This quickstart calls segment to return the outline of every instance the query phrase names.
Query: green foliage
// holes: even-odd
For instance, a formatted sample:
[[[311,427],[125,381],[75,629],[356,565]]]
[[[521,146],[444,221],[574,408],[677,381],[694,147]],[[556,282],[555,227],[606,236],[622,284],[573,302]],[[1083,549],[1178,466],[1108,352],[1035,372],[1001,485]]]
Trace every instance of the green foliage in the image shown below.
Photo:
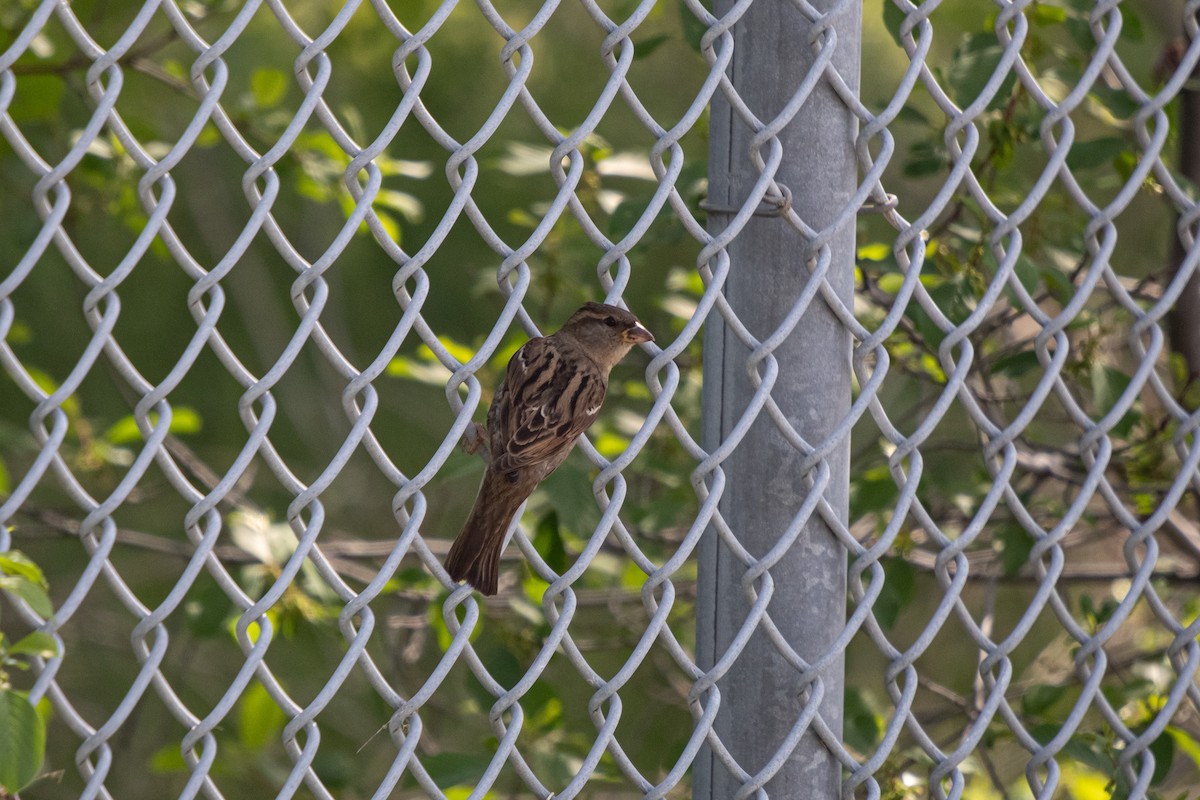
[[[259,109],[266,109],[275,106],[284,98],[288,88],[288,80],[282,71],[261,68],[254,71],[251,77],[251,89],[255,106]]]
[[[998,550],[1004,575],[1008,577],[1015,576],[1028,562],[1028,558],[1034,542],[1031,536],[1020,525],[1013,521],[1008,521],[996,527],[995,545]]]
[[[47,582],[40,568],[21,552],[13,550],[0,554],[0,590],[20,598],[41,616],[48,617],[54,612],[47,592]]]
[[[243,510],[230,515],[230,536],[238,547],[255,558],[258,562],[242,568],[242,582],[255,595],[261,594],[280,574],[285,564],[295,551],[299,543],[289,523],[273,523],[263,514]],[[287,638],[314,626],[320,627],[336,618],[342,604],[338,596],[321,577],[312,560],[305,560],[298,575],[284,591],[281,599],[268,610],[266,615],[274,630]],[[252,626],[251,637],[257,638],[257,626]],[[229,619],[231,630],[236,620]]]
[[[20,791],[33,781],[40,770],[44,756],[45,742],[45,726],[34,707],[25,696],[18,692],[6,689],[0,691],[0,792],[15,793]]]
[[[277,738],[287,720],[286,715],[270,696],[265,687],[260,683],[255,682],[248,687],[238,704],[237,725],[237,735],[240,742],[249,749],[254,750],[261,749]]]
[[[434,754],[422,759],[422,764],[439,786],[449,788],[460,787],[473,788],[490,763],[491,757],[468,752],[447,752]]]
[[[917,590],[917,576],[914,567],[902,559],[888,559],[884,564],[884,581],[880,594],[877,598],[873,607],[876,618],[881,626],[886,630],[892,628],[896,623],[902,609],[910,605],[914,598]]]
[[[847,745],[858,753],[866,755],[871,753],[877,745],[883,733],[885,720],[873,709],[862,691],[852,686],[846,688],[843,705],[844,721],[844,729],[843,734]]]
[[[533,543],[539,554],[551,569],[560,573],[567,568],[568,564],[557,512],[551,510],[537,524]]]
[[[12,642],[0,631],[0,795],[15,794],[30,784],[40,772],[44,758],[46,734],[46,720],[29,700],[26,693],[13,688],[10,678],[10,670],[28,670],[32,659],[54,658],[58,653],[58,647],[53,635],[40,631],[33,631]],[[0,554],[0,594],[21,600],[43,618],[53,615],[53,608],[47,593],[47,583],[40,568],[20,551],[11,550]]]
[[[103,435],[103,439],[115,446],[134,444],[142,441],[142,436],[135,418],[130,415],[121,419],[109,428]],[[171,409],[170,433],[174,435],[190,435],[200,433],[202,426],[202,421],[197,411],[189,407],[176,407]],[[158,413],[152,412],[149,416],[150,425],[155,428],[158,424]]]
[[[1078,207],[1058,180],[1022,228],[1022,251],[1003,290],[1002,312],[971,334],[975,362],[965,390],[998,419],[1027,401],[1056,351],[1034,347],[1027,297],[1051,317],[1074,299],[1088,258]],[[995,76],[1004,54],[992,20],[946,6],[937,12],[939,80],[959,107],[971,105],[991,83],[970,167],[984,189],[1004,211],[1022,203],[1045,160],[1041,106],[1012,75]],[[274,167],[282,183],[272,214],[307,259],[319,254],[356,207],[349,155],[320,124],[311,123]],[[148,215],[137,186],[144,173],[117,138],[106,131],[71,175],[72,203],[65,229],[97,265],[115,264]],[[447,595],[422,564],[409,558],[371,606],[379,624],[370,653],[401,693],[420,685],[453,638],[441,606]],[[968,319],[1005,261],[993,222],[977,201],[962,191],[930,228],[919,286],[954,325]],[[545,175],[553,152],[536,128],[515,117],[477,152],[479,175],[471,200],[506,243],[519,243],[537,226],[556,187]],[[221,102],[242,136],[261,154],[276,145],[300,99],[293,42],[272,39],[274,21],[259,21],[229,53],[230,81]],[[209,122],[190,157],[172,171],[181,191],[170,219],[201,265],[213,265],[246,219],[238,187],[247,166]],[[580,147],[585,168],[575,195],[602,235],[619,242],[641,223],[654,194],[644,128],[615,117]],[[430,703],[418,758],[449,798],[465,798],[496,750],[486,719],[496,697],[460,664]],[[689,476],[696,463],[661,426],[624,476],[628,491],[620,519],[655,565],[673,556],[697,506]],[[619,670],[644,622],[640,595],[648,574],[610,536],[578,584],[573,638],[603,676]],[[487,334],[467,305],[496,306],[496,253],[462,221],[426,266],[434,288],[421,314],[460,365],[475,356]],[[63,150],[91,111],[74,43],[56,26],[14,68],[19,88],[7,113],[32,142]],[[451,371],[410,338],[375,385],[385,397],[372,429],[408,476],[422,468],[447,412],[439,401]],[[371,207],[386,237],[414,252],[425,244],[450,193],[439,172],[447,151],[412,124],[374,162],[384,179]],[[704,287],[694,265],[697,247],[668,206],[627,253],[635,268],[624,296],[664,342],[690,318]],[[295,669],[287,690],[308,697],[346,646],[337,618],[344,605],[308,560],[267,616],[275,633],[270,662]],[[520,699],[525,716],[519,747],[544,780],[565,780],[592,746],[595,722],[581,710],[594,689],[556,654],[543,678]],[[117,109],[152,154],[163,155],[196,105],[189,72],[196,56],[163,23],[154,45],[123,65],[129,81]],[[377,137],[400,94],[388,71],[394,44],[366,13],[330,49],[335,78],[325,102],[360,147]],[[400,314],[388,283],[395,270],[364,223],[330,278],[329,333],[357,359],[386,339]],[[1077,129],[1065,164],[1084,191],[1101,205],[1137,165],[1136,101],[1102,78],[1072,117]],[[1098,296],[1067,326],[1068,360],[1061,381],[1095,421],[1118,407],[1138,364],[1119,348],[1130,318]],[[59,454],[74,474],[106,496],[144,439],[123,398],[108,398],[87,382],[59,403],[70,424]],[[268,321],[282,309],[287,337],[295,318],[287,287],[296,275],[259,239],[224,287],[231,302],[219,330],[258,375],[281,335]],[[1178,429],[1148,397],[1135,396],[1107,433],[1116,448],[1106,479],[1148,516],[1178,467]],[[626,688],[620,737],[647,776],[678,758],[690,726],[684,677],[665,661],[650,661]],[[270,796],[289,761],[279,737],[287,717],[259,682],[251,682],[218,732],[217,774],[256,796]],[[250,498],[229,514],[219,547],[235,544],[244,560],[232,572],[242,590],[256,598],[279,578],[297,542],[282,510],[292,498],[260,470],[240,483]],[[926,459],[918,497],[952,535],[965,528],[991,483],[973,428],[954,411],[921,450]],[[577,453],[530,501],[525,522],[539,556],[558,574],[572,566],[600,517],[592,465]],[[943,329],[919,303],[911,302],[889,340],[888,414],[906,432],[920,422],[948,381]],[[503,688],[516,687],[549,633],[545,581],[528,569],[506,605],[484,602],[469,641]],[[41,770],[46,725],[8,680],[58,652],[54,638],[36,630],[0,645],[0,784],[14,792]],[[552,324],[596,292],[597,244],[567,212],[526,262],[535,278],[523,303],[538,324]],[[1087,2],[1034,2],[1022,10],[1029,24],[1021,61],[1048,90],[1075,84],[1096,48]],[[7,339],[44,393],[56,393],[90,330],[48,329],[29,311],[80,288],[43,276],[64,265],[50,262],[25,286]],[[221,465],[244,444],[245,430],[232,409],[245,389],[218,367],[199,364],[191,374],[203,391],[172,396],[171,431]],[[680,3],[657,7],[636,36],[632,85],[663,124],[653,100],[684,96],[682,70],[657,70],[667,54],[698,57],[706,25]],[[887,185],[906,204],[948,175],[952,150],[941,114],[919,88],[894,125],[898,147]],[[115,336],[123,345],[158,336],[187,317],[186,280],[158,239],[120,295],[126,306]],[[1002,507],[968,549],[973,569],[961,604],[976,614],[978,578],[989,575],[1014,593],[996,602],[998,622],[1027,599],[1035,536]],[[906,524],[885,559],[875,619],[902,650],[942,589],[913,556],[923,533]],[[1077,486],[1061,409],[1053,398],[1019,445],[1052,465],[1050,476],[1018,472],[1014,489],[1039,524],[1055,519]],[[395,487],[351,468],[323,498],[332,514],[320,543],[351,535],[384,540],[397,532],[386,498]],[[891,228],[874,215],[859,224],[857,311],[869,327],[890,310],[905,282]],[[1112,781],[1122,744],[1103,723],[1088,718],[1062,751],[1064,793],[1074,798],[1119,796],[1129,788]],[[1009,703],[1040,742],[1054,737],[1079,694],[1071,672],[1038,675],[1031,655],[1018,651]],[[1162,643],[1131,642],[1129,662],[1105,675],[1103,690],[1127,724],[1144,731],[1164,702]],[[311,439],[323,425],[288,417],[305,391],[339,393],[345,383],[315,373],[282,385],[271,440],[304,482],[320,472],[333,449]],[[205,575],[181,605],[170,651],[231,647],[241,610]],[[604,459],[621,457],[645,421],[651,398],[638,372],[645,359],[618,368],[604,414],[588,435]],[[891,520],[899,490],[883,445],[860,456],[856,443],[849,503],[856,536],[879,534]],[[325,712],[316,771],[330,787],[354,786],[372,752],[350,726],[378,698],[351,692],[354,713]],[[495,102],[489,80],[440,79],[437,68],[421,100],[451,135],[466,141]],[[966,797],[1024,796],[1011,731],[994,721],[979,754],[965,761]],[[892,712],[875,671],[864,677],[849,658],[844,737],[862,755],[876,748]],[[452,536],[480,462],[458,454],[428,487],[423,535]],[[927,756],[904,737],[878,775],[885,798],[929,797]],[[15,551],[0,556],[0,589],[45,617],[53,612],[42,570]],[[530,93],[564,131],[590,109],[592,90],[571,71],[556,89],[530,83]],[[1172,725],[1153,744],[1155,789],[1200,761],[1195,731]],[[0,495],[8,493],[33,452],[25,408],[1,419]],[[12,264],[42,223],[28,200],[30,185],[0,198],[11,233],[0,261]],[[430,41],[436,64],[469,64],[496,41],[484,22]],[[700,436],[699,340],[677,357],[683,379],[671,404],[685,428]],[[1072,614],[1091,633],[1111,620],[1119,601],[1105,584],[1071,586]],[[566,26],[538,40],[539,74],[574,69],[588,42]],[[668,620],[681,645],[694,651],[693,562],[673,577],[680,590]],[[704,129],[696,131],[676,187],[695,215],[705,190]],[[160,485],[148,480],[122,508],[122,525],[177,532],[179,520],[138,505]],[[513,330],[480,371],[479,419],[524,333]],[[190,3],[182,13],[212,42],[224,32],[238,4]],[[928,670],[967,696],[976,664],[932,652]],[[1200,408],[1200,389],[1176,358],[1161,373],[1188,409]],[[174,743],[144,754],[154,774],[179,777],[189,763]],[[225,688],[223,675],[191,675],[186,702],[208,703]],[[867,21],[900,42],[905,11],[888,0]],[[151,381],[168,372],[182,344],[172,342],[141,368]],[[27,18],[28,2],[0,7],[0,27],[9,34]],[[125,22],[96,12],[96,40],[111,43]],[[152,568],[132,588],[140,598],[162,596]],[[1128,42],[1145,34],[1132,8],[1121,8]],[[1163,585],[1162,601],[1199,613],[1175,586]],[[51,488],[34,497],[48,508],[73,507]],[[319,2],[296,11],[306,26],[330,10]],[[1059,636],[1038,657],[1068,654],[1075,643]],[[0,167],[27,179],[12,150],[0,154]],[[1139,200],[1154,202],[1160,188],[1151,174]],[[35,555],[56,575],[70,559]],[[364,498],[385,498],[383,512],[359,510]],[[615,18],[634,13],[636,1],[617,0]],[[914,715],[936,701],[923,685]],[[426,10],[429,4],[400,3],[397,15]],[[204,194],[217,183],[234,187],[229,197]],[[606,756],[597,781],[618,775]],[[254,313],[234,308],[239,294],[250,297]],[[169,275],[185,287],[171,298]]]
[[[944,76],[940,76],[939,83],[950,88],[953,99],[962,108],[973,103],[994,79],[1000,81],[991,101],[986,105],[989,110],[998,109],[1012,94],[1016,81],[1016,74],[1010,70],[1000,70],[1004,49],[991,31],[969,34],[964,37],[951,59],[950,66]]]
[[[962,188],[928,227],[918,286],[954,326],[972,314],[994,281],[1003,280],[1002,297],[970,334],[973,359],[965,387],[983,413],[1003,428],[1030,401],[1061,345],[1036,341],[1042,322],[1072,303],[1098,257],[1080,234],[1088,218],[1060,178],[1020,226],[1020,253],[1005,276],[1014,240],[1000,235],[991,214]],[[1119,409],[1105,427],[1115,450],[1104,479],[1143,516],[1155,512],[1180,468],[1178,425],[1147,392],[1129,388],[1144,356],[1126,346],[1131,318],[1100,284],[1065,329],[1067,351],[1056,391],[1067,391],[1095,423]],[[932,17],[936,35],[928,62],[954,104],[963,109],[986,96],[974,121],[981,137],[969,165],[980,186],[1003,214],[1022,206],[1049,159],[1043,125],[1047,113],[1013,73],[997,73],[1004,53],[995,17],[972,19],[943,8]],[[1075,184],[1099,207],[1110,200],[1144,157],[1130,126],[1139,102],[1111,81],[1091,84],[1086,103],[1070,116],[1075,130],[1065,162]],[[1010,479],[1015,496],[1039,526],[1049,529],[1079,492],[1086,469],[1077,448],[1081,430],[1052,395],[1016,442],[1025,460]],[[918,497],[948,537],[966,528],[990,487],[1000,459],[986,465],[972,452],[987,439],[953,407],[921,447],[923,472]],[[944,388],[951,360],[961,361],[964,349],[941,353],[947,333],[919,303],[909,301],[897,330],[885,343],[891,363],[882,401],[892,421],[906,434],[922,423]],[[971,570],[963,602],[979,620],[982,586],[996,593],[994,620],[1005,636],[1012,607],[1022,608],[1029,598],[1028,582],[1040,576],[1029,557],[1039,536],[1007,508],[1006,498],[968,548]],[[1036,2],[1026,7],[1020,61],[1053,102],[1078,82],[1096,47],[1091,2]],[[969,141],[962,133],[951,143],[938,109],[919,85],[894,126],[896,157],[886,184],[908,219],[949,173],[953,150]],[[1055,737],[1080,694],[1070,655],[1077,641],[1061,636],[1012,657],[1018,679],[1006,696],[1034,736],[1043,743]],[[1126,633],[1127,621],[1115,640],[1126,661],[1105,674],[1102,691],[1133,731],[1145,730],[1160,708],[1175,671],[1161,659],[1161,643],[1147,630]],[[1074,798],[1123,797],[1130,791],[1117,769],[1124,745],[1104,722],[1087,717],[1061,754],[1061,794]],[[910,556],[924,532],[903,529],[884,563],[884,584],[873,609],[877,623],[895,640],[904,641],[927,620],[926,592],[936,586]],[[875,217],[860,218],[856,310],[867,323],[881,323],[901,292],[906,275],[892,249],[895,231]],[[876,535],[892,520],[898,488],[887,459],[892,447],[882,440],[876,452],[864,441],[851,460],[850,519]],[[1162,236],[1140,228],[1148,215],[1130,208],[1118,221],[1122,246],[1107,262],[1143,308],[1158,296],[1141,288],[1163,278],[1169,260]],[[968,761],[968,797],[1020,796],[1028,790],[1023,777],[1004,766],[1021,753],[1005,723],[993,721],[978,760]],[[1167,798],[1197,774],[1194,732],[1159,736],[1149,748],[1155,759],[1152,789]],[[1057,588],[1073,600],[1072,615],[1089,636],[1100,630],[1117,612],[1121,594],[1099,581]],[[885,798],[930,796],[919,766],[925,755],[899,748],[878,775]],[[863,693],[852,689],[846,696],[846,738],[858,749],[869,748],[877,731]],[[1160,380],[1190,409],[1197,394],[1179,357],[1164,356],[1155,369]],[[939,696],[952,696],[972,678],[967,664],[928,665],[922,678],[945,682]],[[1093,546],[1119,537],[1112,520],[1098,512],[1085,518],[1072,535]],[[899,46],[907,3],[883,2],[882,26]],[[1144,33],[1136,16],[1123,13],[1122,45],[1132,48]],[[1158,597],[1183,605],[1180,588],[1157,584]],[[1139,187],[1147,204],[1161,191],[1152,175]],[[1159,624],[1139,609],[1132,626]],[[1115,544],[1083,553],[1120,552]],[[1065,133],[1056,127],[1052,136],[1062,147]],[[964,708],[947,702],[948,713],[957,716]]]

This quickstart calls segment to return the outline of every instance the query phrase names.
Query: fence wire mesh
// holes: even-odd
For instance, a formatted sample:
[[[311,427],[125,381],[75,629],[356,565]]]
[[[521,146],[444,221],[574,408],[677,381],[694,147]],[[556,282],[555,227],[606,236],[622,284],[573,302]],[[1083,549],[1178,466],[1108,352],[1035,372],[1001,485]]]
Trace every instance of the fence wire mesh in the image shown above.
[[[744,102],[730,72],[739,29],[766,0],[524,4],[403,2],[87,3],[9,4],[0,73],[5,239],[0,299],[5,436],[0,553],[22,549],[48,571],[52,613],[10,595],[8,642],[33,629],[53,636],[22,688],[51,707],[47,769],[28,797],[650,797],[687,796],[701,752],[748,797],[768,797],[802,737],[817,739],[848,796],[1084,797],[1081,780],[1131,798],[1196,784],[1200,750],[1196,580],[1200,575],[1197,362],[1185,350],[1199,329],[1200,202],[1173,149],[1200,135],[1195,99],[1200,1],[1140,8],[1181,38],[1160,49],[1137,14],[1115,2],[892,3],[868,7],[861,92],[832,66],[847,2],[774,4],[810,23],[810,37],[780,46],[813,62],[793,91],[765,109]],[[575,298],[624,302],[656,331],[642,380],[622,372],[600,424],[514,533],[496,601],[450,584],[440,562],[479,463],[458,451],[517,343],[559,324]],[[822,442],[782,410],[776,356],[810,305],[824,305],[853,340],[851,410]],[[776,620],[807,611],[770,604],[771,571],[819,516],[848,557],[848,607],[820,658],[804,660],[777,635]],[[802,217],[776,172],[789,157],[778,135],[829,89],[853,116],[858,185],[821,227]],[[721,503],[725,462],[755,425],[767,424],[797,452],[809,492],[759,501],[790,504],[783,546],[752,553]],[[790,311],[767,336],[754,336],[725,293],[731,243],[762,218],[798,232],[809,249],[790,255],[796,285],[759,287],[789,296]],[[695,647],[696,548],[708,536],[744,567],[736,582],[752,607],[726,651],[698,660]],[[717,318],[742,344],[749,400],[722,441],[706,448],[699,433],[700,332]],[[757,630],[786,654],[795,707],[769,709],[722,706],[719,683]],[[754,143],[729,158],[752,164],[759,179],[729,208],[702,197],[709,107],[724,102]],[[719,718],[784,713],[793,729],[764,764],[740,762]],[[823,272],[834,230],[858,226],[856,298],[844,303]],[[849,519],[824,497],[830,451],[852,448]],[[847,659],[843,720],[820,714],[822,669]],[[463,263],[486,266],[497,284],[482,292]],[[375,81],[347,103],[351,68]],[[507,196],[540,180],[526,209]],[[582,292],[561,264],[585,265]]]

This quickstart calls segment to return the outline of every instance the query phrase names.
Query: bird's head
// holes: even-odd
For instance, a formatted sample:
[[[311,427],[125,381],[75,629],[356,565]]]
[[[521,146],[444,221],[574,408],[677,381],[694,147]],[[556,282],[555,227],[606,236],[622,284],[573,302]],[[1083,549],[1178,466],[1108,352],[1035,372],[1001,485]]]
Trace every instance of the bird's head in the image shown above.
[[[592,358],[602,365],[610,368],[623,358],[636,344],[654,341],[654,337],[632,313],[618,307],[594,302],[589,302],[573,314],[562,328],[562,332],[574,337],[587,351]]]

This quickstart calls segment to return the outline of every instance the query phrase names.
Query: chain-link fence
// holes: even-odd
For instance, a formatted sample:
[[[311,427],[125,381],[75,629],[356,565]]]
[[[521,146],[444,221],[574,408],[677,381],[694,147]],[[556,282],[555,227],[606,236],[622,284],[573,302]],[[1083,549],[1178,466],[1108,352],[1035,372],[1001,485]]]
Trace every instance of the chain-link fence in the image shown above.
[[[3,177],[0,312],[2,650],[0,784],[27,797],[1179,797],[1200,784],[1200,522],[1200,202],[1199,2],[1104,2],[716,2],[321,2],[18,2],[0,8],[0,173]],[[657,336],[614,373],[605,410],[572,457],[530,500],[508,546],[495,599],[452,585],[441,565],[482,467],[461,449],[516,348],[590,298],[627,304]]]

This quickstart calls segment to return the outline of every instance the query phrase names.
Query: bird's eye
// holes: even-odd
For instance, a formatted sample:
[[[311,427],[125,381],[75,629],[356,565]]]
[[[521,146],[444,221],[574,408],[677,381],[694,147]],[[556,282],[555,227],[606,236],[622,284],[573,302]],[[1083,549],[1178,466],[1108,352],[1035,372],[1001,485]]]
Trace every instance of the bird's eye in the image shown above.
[[[607,316],[604,321],[607,327],[616,327],[617,323],[614,317],[610,316]]]

